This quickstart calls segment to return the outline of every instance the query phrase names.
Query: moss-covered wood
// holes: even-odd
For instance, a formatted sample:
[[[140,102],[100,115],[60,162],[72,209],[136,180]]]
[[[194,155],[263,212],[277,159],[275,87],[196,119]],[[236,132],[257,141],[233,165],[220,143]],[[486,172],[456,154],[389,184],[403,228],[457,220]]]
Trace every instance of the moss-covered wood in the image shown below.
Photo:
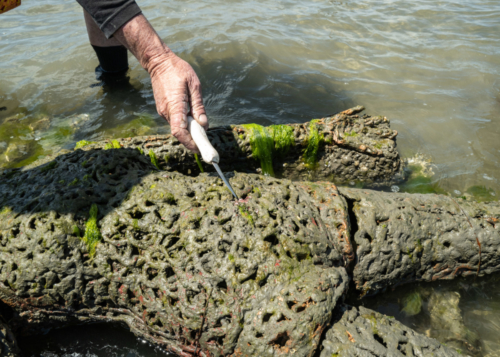
[[[459,276],[474,276],[500,272],[500,202],[479,203],[468,199],[454,198],[445,195],[392,193],[341,188],[340,193],[350,203],[351,232],[356,248],[356,261],[353,273],[353,278],[361,295],[377,293],[390,286],[419,281],[449,280]]]
[[[231,194],[217,176],[206,174],[193,178],[174,173],[158,172],[148,159],[135,149],[112,149],[108,150],[76,151],[57,159],[58,166],[47,172],[42,167],[20,172],[9,179],[1,179],[2,207],[8,208],[0,217],[0,297],[17,312],[12,324],[32,333],[47,327],[81,322],[110,321],[126,323],[133,332],[178,354],[201,352],[212,356],[232,354],[274,356],[286,351],[308,356],[320,343],[321,332],[328,325],[333,309],[346,292],[348,281],[342,250],[346,240],[345,223],[347,219],[345,202],[332,184],[294,183],[256,175],[238,174],[230,178],[232,186],[245,201],[238,204],[231,200]],[[99,232],[102,237],[89,250],[88,241],[79,236],[84,229]],[[89,176],[70,186],[58,182]]]
[[[14,311],[10,325],[19,333],[36,333],[46,328],[98,321],[112,321],[126,324],[135,334],[180,355],[276,356],[286,354],[309,356],[318,351],[328,329],[340,329],[338,312],[352,276],[361,294],[374,293],[389,286],[421,280],[449,279],[459,275],[476,274],[479,259],[475,236],[482,244],[480,275],[498,271],[500,258],[498,226],[499,205],[461,201],[456,204],[450,197],[384,193],[366,190],[340,189],[328,182],[297,182],[252,174],[226,174],[241,201],[233,201],[230,193],[216,174],[207,173],[194,177],[158,170],[148,157],[135,148],[75,150],[42,165],[0,174],[0,299]],[[91,251],[82,237],[90,223],[101,236]],[[429,345],[445,351],[438,343],[425,341]],[[371,336],[366,341],[376,340],[373,330]]]
[[[260,172],[267,175],[298,180],[325,180],[337,183],[361,182],[370,185],[388,185],[402,180],[402,164],[396,149],[396,131],[390,129],[389,119],[379,116],[374,117],[358,114],[365,108],[356,107],[338,114],[302,124],[274,125],[264,127],[256,124],[230,125],[208,129],[207,135],[221,157],[220,164],[223,171],[234,171],[251,173]],[[171,135],[124,138],[108,142],[92,143],[76,146],[85,150],[110,147],[139,148],[145,155],[153,153],[152,158],[160,169],[168,171],[177,171],[185,174],[196,175],[201,172],[193,154],[187,150]],[[203,168],[208,172],[214,172],[213,166],[203,163]]]

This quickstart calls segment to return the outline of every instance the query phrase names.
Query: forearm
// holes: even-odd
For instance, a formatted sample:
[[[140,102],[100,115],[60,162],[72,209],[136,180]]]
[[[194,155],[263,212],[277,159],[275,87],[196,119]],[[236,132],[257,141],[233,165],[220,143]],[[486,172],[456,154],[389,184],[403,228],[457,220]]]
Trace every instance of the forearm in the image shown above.
[[[174,54],[161,39],[147,20],[140,12],[140,10],[133,0],[77,0],[89,14],[92,20],[86,14],[86,20],[91,42],[94,46],[113,46],[116,42],[124,46],[136,57],[142,66],[150,75],[158,113],[171,124],[171,133],[191,151],[199,152],[187,128],[187,116],[191,115],[199,124],[208,130],[208,120],[203,103],[200,82],[192,67],[185,61]],[[108,40],[112,35],[115,42]],[[108,51],[101,48],[100,52]],[[111,14],[107,18],[105,14]],[[98,30],[103,31],[100,35]]]
[[[152,75],[157,65],[164,62],[173,55],[173,53],[160,38],[148,21],[141,13],[129,21],[114,34],[114,38],[126,47],[130,51],[131,51],[138,60],[144,69],[145,69]]]

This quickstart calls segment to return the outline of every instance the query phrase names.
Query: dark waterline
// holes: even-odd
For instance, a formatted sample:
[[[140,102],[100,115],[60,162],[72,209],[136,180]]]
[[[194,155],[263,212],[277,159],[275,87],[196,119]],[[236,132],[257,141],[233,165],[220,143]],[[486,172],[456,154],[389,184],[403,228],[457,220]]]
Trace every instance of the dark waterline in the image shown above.
[[[174,354],[168,353],[161,349],[153,346],[145,340],[139,339],[126,329],[126,328],[112,324],[88,324],[90,325],[66,327],[62,329],[52,330],[43,335],[24,337],[18,337],[18,343],[25,356],[34,357],[40,356],[45,357],[116,357],[120,356],[129,357],[175,356]]]

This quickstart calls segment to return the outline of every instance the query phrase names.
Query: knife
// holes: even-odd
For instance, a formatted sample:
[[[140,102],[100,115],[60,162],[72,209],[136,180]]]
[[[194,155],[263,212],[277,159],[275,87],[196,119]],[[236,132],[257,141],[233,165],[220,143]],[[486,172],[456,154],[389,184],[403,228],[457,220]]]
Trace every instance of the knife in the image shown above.
[[[203,127],[195,120],[190,116],[188,116],[188,130],[190,133],[201,154],[204,161],[209,164],[213,165],[220,177],[233,195],[238,201],[239,199],[218,165],[219,161],[219,155],[210,142]]]

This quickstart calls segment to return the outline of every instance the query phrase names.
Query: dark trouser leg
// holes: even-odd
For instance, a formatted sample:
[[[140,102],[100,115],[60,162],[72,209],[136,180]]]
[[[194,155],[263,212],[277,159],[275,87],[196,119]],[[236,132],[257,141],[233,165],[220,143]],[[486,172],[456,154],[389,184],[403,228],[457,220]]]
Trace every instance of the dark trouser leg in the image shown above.
[[[124,75],[128,69],[128,57],[127,50],[119,41],[114,38],[107,39],[106,37],[89,14],[84,9],[84,16],[90,43],[95,51],[100,64],[96,69],[96,73],[97,79],[102,80],[124,77]]]
[[[124,46],[120,46],[104,47],[92,45],[93,48],[97,56],[99,61],[99,65],[96,69],[96,74],[99,78],[104,75],[106,76],[113,75],[123,75],[128,69],[128,55],[127,50]]]

